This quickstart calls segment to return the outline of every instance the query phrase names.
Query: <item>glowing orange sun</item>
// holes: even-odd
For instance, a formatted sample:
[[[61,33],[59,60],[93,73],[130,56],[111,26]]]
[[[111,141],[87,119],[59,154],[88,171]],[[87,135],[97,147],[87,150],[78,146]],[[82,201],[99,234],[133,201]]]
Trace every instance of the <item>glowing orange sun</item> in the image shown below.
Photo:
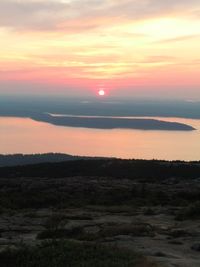
[[[100,96],[104,96],[105,95],[105,91],[102,89],[98,91],[98,95]]]

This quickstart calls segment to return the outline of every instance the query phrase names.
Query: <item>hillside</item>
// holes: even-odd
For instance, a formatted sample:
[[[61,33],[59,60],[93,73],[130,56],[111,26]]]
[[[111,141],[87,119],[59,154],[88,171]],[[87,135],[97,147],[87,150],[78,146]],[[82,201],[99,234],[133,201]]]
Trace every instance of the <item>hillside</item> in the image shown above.
[[[89,266],[90,256],[95,254],[98,259],[98,266],[124,266],[149,267],[156,266],[199,267],[200,233],[199,227],[200,221],[200,162],[178,162],[110,159],[98,159],[96,160],[81,160],[0,168],[0,252],[0,260],[6,262],[8,267],[34,266],[38,264],[36,256],[41,249],[40,261],[47,262],[47,251],[55,251],[61,267],[63,260],[71,261],[71,266],[80,266],[86,261],[85,266]],[[80,253],[80,264],[76,265],[76,259],[72,251],[67,255],[62,251],[67,247],[74,247],[75,252]],[[5,253],[5,247],[20,248],[19,254]],[[9,263],[9,258],[15,262],[23,259],[24,263],[20,265]],[[27,261],[31,258],[35,259],[32,266]],[[83,250],[89,251],[84,256],[81,254]],[[119,265],[114,262],[117,254]],[[108,263],[108,252],[112,260]],[[112,251],[113,246],[120,251]],[[99,251],[104,251],[105,259]],[[95,252],[90,248],[97,246]],[[129,250],[129,254],[128,258],[124,257]],[[124,248],[126,252],[120,254]],[[24,246],[29,247],[24,250]]]
[[[18,154],[4,155],[0,155],[0,167],[8,166],[12,166],[25,165],[32,164],[56,162],[60,162],[72,160],[85,159],[89,159],[89,157],[71,156],[73,155],[58,153],[48,153],[44,154]]]

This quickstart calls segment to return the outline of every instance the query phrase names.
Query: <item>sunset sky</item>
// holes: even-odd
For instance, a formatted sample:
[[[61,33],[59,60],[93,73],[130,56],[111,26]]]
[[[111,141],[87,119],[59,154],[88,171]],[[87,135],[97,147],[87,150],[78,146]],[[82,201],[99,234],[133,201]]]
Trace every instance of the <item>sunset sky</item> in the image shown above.
[[[95,95],[99,88],[104,88],[109,96],[150,96],[173,97],[189,99],[200,99],[200,0],[67,0],[0,0],[0,93],[39,93],[43,94],[50,93],[72,95],[86,95],[90,96]]]

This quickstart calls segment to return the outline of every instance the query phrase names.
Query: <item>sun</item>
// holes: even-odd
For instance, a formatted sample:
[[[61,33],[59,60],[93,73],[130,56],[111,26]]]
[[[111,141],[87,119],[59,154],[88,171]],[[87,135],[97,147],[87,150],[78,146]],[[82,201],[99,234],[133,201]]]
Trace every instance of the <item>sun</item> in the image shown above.
[[[98,91],[98,95],[101,96],[105,96],[105,91],[102,89]]]

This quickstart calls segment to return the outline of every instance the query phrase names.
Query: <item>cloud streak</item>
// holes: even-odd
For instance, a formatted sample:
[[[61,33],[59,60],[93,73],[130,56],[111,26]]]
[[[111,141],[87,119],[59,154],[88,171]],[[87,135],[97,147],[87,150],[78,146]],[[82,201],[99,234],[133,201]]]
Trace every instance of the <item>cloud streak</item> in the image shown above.
[[[0,27],[6,27],[17,30],[22,30],[47,31],[54,30],[85,31],[103,27],[119,23],[123,21],[135,21],[149,18],[158,17],[164,15],[169,15],[175,13],[181,13],[185,14],[189,12],[197,12],[200,8],[199,0],[193,0],[189,1],[183,0],[180,1],[164,0],[157,1],[157,0],[107,0],[74,0],[70,1],[54,0],[23,0],[19,1],[15,0],[0,0]]]
[[[8,27],[13,29],[22,30],[34,29],[35,30],[47,30],[55,28],[58,21],[62,21],[66,16],[65,14],[69,12],[69,4],[58,1],[46,1],[42,0],[38,1],[27,1],[5,0],[0,0],[0,27]]]

